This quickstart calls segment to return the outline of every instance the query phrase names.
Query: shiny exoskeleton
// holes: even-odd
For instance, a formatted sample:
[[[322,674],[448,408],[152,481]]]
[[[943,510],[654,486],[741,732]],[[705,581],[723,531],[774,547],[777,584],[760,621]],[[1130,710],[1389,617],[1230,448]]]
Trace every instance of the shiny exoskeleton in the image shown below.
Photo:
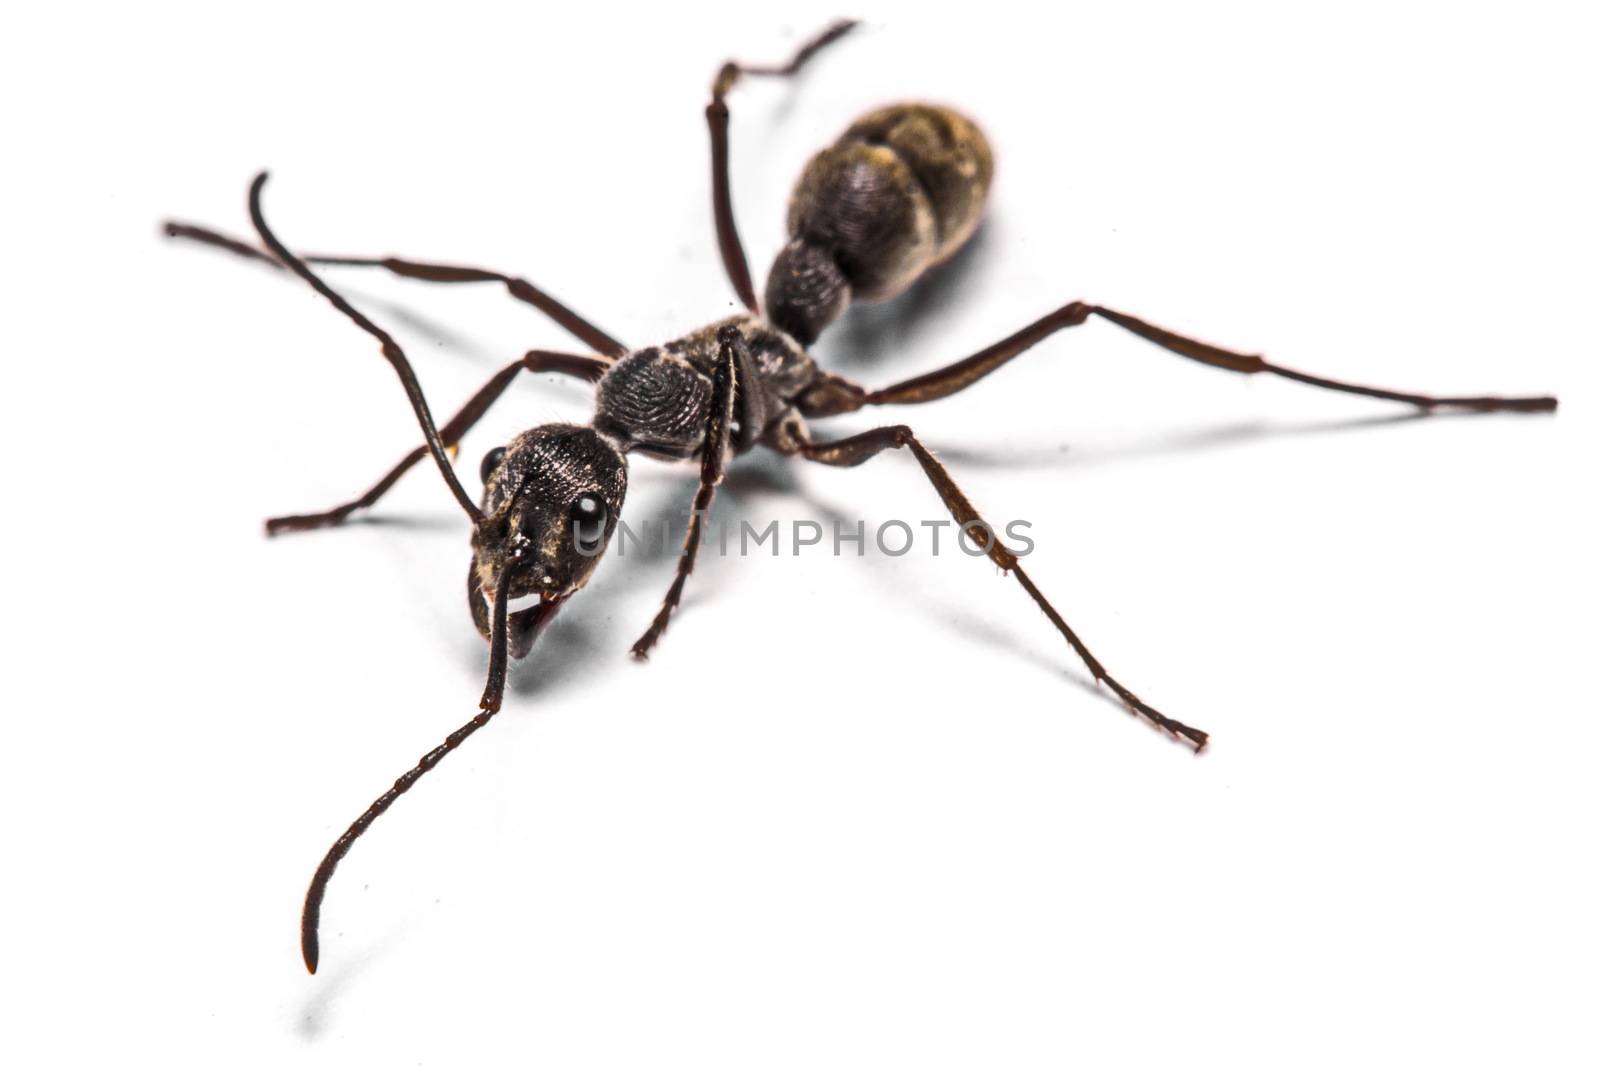
[[[1324,379],[1176,334],[1125,313],[1076,300],[1063,305],[986,349],[927,374],[871,391],[817,367],[807,349],[852,303],[890,300],[959,249],[980,223],[993,175],[991,148],[974,123],[946,107],[904,103],[868,112],[807,164],[789,203],[786,238],[758,303],[734,221],[728,179],[728,92],[745,76],[789,76],[852,26],[842,21],[809,42],[784,66],[723,65],[706,111],[711,142],[713,207],[722,262],[746,311],[666,343],[630,349],[527,281],[501,272],[388,257],[298,256],[274,236],[261,211],[262,174],[251,186],[250,212],[265,249],[190,224],[168,223],[167,234],[195,239],[294,273],[379,342],[406,390],[425,440],[361,497],[327,511],[268,520],[268,533],[328,527],[377,502],[406,470],[429,455],[473,527],[467,598],[474,622],[490,643],[488,675],[478,714],[437,745],[368,808],[330,848],[307,890],[300,931],[306,965],[316,971],[321,904],[332,873],[358,836],[403,793],[500,710],[508,656],[523,657],[560,606],[589,580],[617,525],[626,492],[629,454],[699,463],[699,483],[676,575],[653,622],[632,649],[642,659],[664,632],[693,568],[706,517],[727,462],[760,444],[805,461],[852,467],[888,450],[907,449],[962,531],[1034,601],[1093,675],[1145,721],[1201,750],[1208,735],[1155,710],[1111,675],[1057,612],[936,458],[905,424],[888,425],[824,443],[812,440],[809,421],[866,407],[925,403],[960,392],[1060,330],[1100,318],[1185,358],[1241,374],[1266,373],[1316,387],[1414,405],[1486,411],[1549,412],[1556,408],[1554,397],[1428,396]],[[493,282],[546,314],[592,350],[583,355],[533,350],[495,374],[446,424],[436,426],[405,354],[395,339],[331,288],[309,265],[381,268],[405,277],[439,283]],[[529,430],[483,458],[483,496],[475,503],[451,467],[456,444],[520,374],[530,371],[564,373],[596,383],[596,410],[591,425],[552,424]],[[510,601],[532,597],[533,604],[513,613]]]
[[[994,173],[989,143],[975,124],[950,109],[923,104],[902,104],[874,110],[853,123],[835,144],[815,155],[807,164],[789,202],[788,243],[775,259],[766,284],[766,314],[772,324],[807,346],[854,301],[885,301],[905,291],[930,267],[952,256],[978,227]]]
[[[836,142],[811,158],[792,194],[788,214],[789,241],[772,264],[765,290],[765,314],[737,315],[668,343],[628,353],[608,370],[598,386],[595,428],[628,448],[668,459],[689,459],[700,455],[719,355],[718,336],[726,328],[737,332],[732,350],[737,384],[732,441],[735,454],[764,442],[789,452],[805,424],[794,417],[813,407],[807,392],[827,378],[805,350],[853,302],[885,301],[907,290],[925,271],[953,255],[978,227],[993,174],[992,151],[976,124],[946,107],[905,103],[875,110],[852,124]]]

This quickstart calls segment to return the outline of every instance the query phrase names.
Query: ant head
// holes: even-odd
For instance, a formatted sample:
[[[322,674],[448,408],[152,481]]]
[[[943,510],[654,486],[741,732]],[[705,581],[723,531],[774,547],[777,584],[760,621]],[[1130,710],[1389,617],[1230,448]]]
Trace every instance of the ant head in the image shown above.
[[[510,650],[518,658],[526,654],[539,627],[552,616],[558,605],[587,582],[614,531],[624,499],[627,477],[626,462],[618,447],[591,427],[552,423],[521,434],[507,446],[492,449],[482,461],[484,519],[473,531],[474,559],[468,582],[469,604],[479,629],[488,637],[490,609],[496,590],[504,588],[509,598],[538,596],[536,604],[510,615]]]

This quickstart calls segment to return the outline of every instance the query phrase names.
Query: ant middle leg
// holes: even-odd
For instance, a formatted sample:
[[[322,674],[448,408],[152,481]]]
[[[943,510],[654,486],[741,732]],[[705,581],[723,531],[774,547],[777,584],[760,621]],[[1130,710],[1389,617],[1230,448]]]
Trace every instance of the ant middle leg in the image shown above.
[[[606,360],[590,356],[531,350],[519,360],[508,365],[490,378],[440,430],[440,436],[446,448],[455,451],[462,436],[476,424],[522,371],[562,373],[581,378],[592,383],[597,382],[610,365]],[[427,446],[418,445],[365,493],[355,499],[323,512],[274,517],[265,521],[267,535],[317,529],[342,524],[353,512],[372,506],[388,492],[408,470],[428,454]]]
[[[1245,374],[1267,373],[1323,389],[1411,404],[1425,411],[1440,407],[1460,408],[1478,412],[1551,412],[1558,406],[1555,397],[1439,396],[1410,393],[1337,381],[1296,371],[1270,362],[1260,356],[1239,353],[1185,337],[1113,309],[1074,301],[1056,310],[984,350],[941,369],[873,391],[832,376],[823,377],[798,403],[803,413],[816,417],[845,413],[871,405],[921,404],[947,397],[979,381],[1056,332],[1083,324],[1092,316],[1102,318],[1173,353],[1218,368]]]
[[[1131,711],[1167,733],[1192,745],[1197,752],[1204,748],[1209,735],[1155,710],[1110,674],[1034,584],[1012,552],[1003,545],[947,471],[906,425],[885,426],[832,442],[791,441],[784,446],[805,459],[834,466],[856,466],[889,449],[909,448],[963,533],[985,552],[1004,574],[1013,575],[1087,667],[1093,677],[1111,688]]]
[[[795,75],[815,53],[846,34],[857,24],[848,19],[835,22],[800,48],[788,63],[780,66],[748,65],[730,61],[722,65],[713,83],[711,100],[705,111],[710,135],[712,163],[713,208],[721,258],[730,281],[743,304],[751,311],[759,310],[756,295],[733,215],[728,170],[729,148],[729,110],[725,102],[726,95],[744,75],[786,77]]]
[[[503,285],[512,297],[536,308],[594,351],[614,360],[627,352],[627,347],[551,296],[522,278],[477,268],[421,262],[395,257],[367,257],[320,255],[299,256],[304,262],[320,266],[375,267],[403,277],[437,283],[497,282]],[[163,224],[163,232],[170,237],[191,240],[281,269],[284,265],[269,252],[247,242],[207,228],[187,223],[169,221]]]

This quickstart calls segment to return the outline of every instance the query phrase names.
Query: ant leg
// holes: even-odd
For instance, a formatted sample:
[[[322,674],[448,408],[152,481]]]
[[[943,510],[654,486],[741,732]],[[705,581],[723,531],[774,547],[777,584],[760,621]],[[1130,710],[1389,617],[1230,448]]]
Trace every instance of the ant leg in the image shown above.
[[[484,515],[457,478],[419,382],[402,348],[389,333],[355,308],[288,249],[269,227],[262,208],[261,193],[268,176],[264,170],[251,183],[248,202],[250,216],[258,235],[276,259],[305,282],[351,322],[378,342],[383,356],[397,375],[442,478],[464,512],[474,524],[482,523]]]
[[[799,49],[789,63],[781,66],[755,66],[729,61],[719,70],[712,87],[712,98],[706,109],[711,143],[713,198],[713,207],[721,257],[728,277],[741,301],[751,312],[759,309],[747,262],[734,221],[728,175],[729,111],[724,98],[743,75],[791,77],[818,51],[849,32],[857,24],[852,20],[840,20],[831,25]]]
[[[462,436],[472,428],[499,398],[521,371],[563,373],[596,383],[610,365],[604,359],[532,349],[519,360],[506,366],[481,387],[453,417],[440,428],[440,436],[446,448],[454,452]],[[426,446],[417,446],[362,496],[324,512],[268,518],[265,525],[268,536],[286,532],[306,531],[341,524],[352,512],[372,506],[413,466],[427,454]]]
[[[1164,731],[1193,745],[1196,752],[1204,748],[1208,734],[1156,711],[1110,675],[1029,578],[1015,555],[1002,544],[942,465],[905,425],[883,427],[832,442],[796,442],[791,446],[805,459],[834,466],[857,466],[887,449],[909,448],[963,532],[975,542],[1004,573],[1013,575],[1086,665],[1093,677],[1113,690],[1130,709]]]
[[[737,384],[737,346],[741,338],[737,327],[729,326],[719,331],[720,358],[714,379],[702,457],[700,483],[691,509],[689,525],[674,579],[658,612],[647,630],[632,647],[631,654],[638,659],[645,659],[664,632],[681,599],[683,589],[695,563],[705,521],[714,497],[715,488],[722,480],[726,460],[731,444],[731,428]]]
[[[1083,324],[1091,315],[1098,316],[1173,353],[1205,364],[1244,374],[1268,373],[1324,389],[1412,404],[1426,411],[1441,406],[1479,411],[1550,412],[1557,408],[1556,398],[1547,396],[1523,397],[1469,396],[1445,397],[1408,393],[1342,382],[1310,375],[1271,363],[1260,356],[1242,354],[1184,337],[1115,310],[1076,301],[1056,310],[992,346],[944,368],[872,392],[838,378],[825,377],[799,401],[802,412],[817,418],[852,411],[868,405],[914,404],[943,399],[975,383],[1057,331]]]
[[[626,347],[550,296],[523,279],[482,269],[420,262],[393,257],[366,257],[310,255],[300,257],[305,263],[327,266],[377,267],[403,277],[438,283],[500,282],[514,298],[537,308],[579,340],[605,356],[616,358],[626,353]],[[282,264],[268,252],[245,242],[206,228],[170,220],[162,226],[166,236],[187,239],[225,250],[282,270]]]

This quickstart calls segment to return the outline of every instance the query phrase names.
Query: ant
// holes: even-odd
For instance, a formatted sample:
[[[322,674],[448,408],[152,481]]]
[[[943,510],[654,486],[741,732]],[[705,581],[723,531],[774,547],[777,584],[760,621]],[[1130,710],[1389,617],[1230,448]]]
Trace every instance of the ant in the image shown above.
[[[1315,387],[1414,405],[1424,411],[1446,406],[1480,412],[1552,412],[1555,397],[1429,396],[1333,381],[1178,335],[1118,310],[1074,300],[966,359],[884,388],[868,389],[817,367],[806,349],[853,303],[889,301],[960,249],[979,225],[993,173],[991,149],[976,124],[950,109],[915,102],[869,111],[808,162],[788,203],[788,241],[770,268],[763,301],[758,301],[734,220],[729,185],[729,92],[745,76],[789,77],[856,24],[840,20],[809,41],[783,66],[726,63],[714,78],[708,107],[713,207],[721,260],[745,311],[663,344],[632,350],[522,278],[481,269],[382,257],[296,255],[272,232],[262,211],[263,172],[249,187],[249,212],[264,249],[192,224],[168,222],[165,233],[215,246],[297,275],[378,342],[406,392],[425,439],[361,497],[326,511],[268,519],[268,535],[333,526],[378,501],[408,469],[429,455],[473,527],[467,596],[473,622],[489,643],[489,664],[479,712],[395,781],[332,845],[312,877],[302,913],[301,948],[309,972],[318,969],[320,909],[332,874],[359,836],[407,790],[500,711],[509,656],[521,658],[567,600],[587,583],[615,529],[626,491],[628,454],[699,463],[699,483],[676,573],[657,614],[631,651],[643,660],[666,632],[694,566],[709,509],[728,462],[759,445],[804,461],[854,467],[888,450],[908,449],[958,525],[1035,602],[1096,679],[1115,692],[1133,713],[1200,752],[1208,734],[1155,710],[1109,673],[1042,593],[943,466],[908,425],[896,424],[833,440],[813,440],[808,421],[874,407],[927,403],[964,390],[1057,332],[1100,318],[1185,358],[1241,374],[1268,373]],[[581,355],[533,349],[494,375],[449,421],[438,427],[402,347],[310,267],[376,267],[404,277],[438,283],[494,282],[551,318],[591,350]],[[596,386],[595,416],[589,425],[551,424],[530,429],[483,457],[481,504],[461,485],[451,461],[460,440],[523,371],[562,373]],[[528,596],[534,605],[512,613],[510,601]]]

